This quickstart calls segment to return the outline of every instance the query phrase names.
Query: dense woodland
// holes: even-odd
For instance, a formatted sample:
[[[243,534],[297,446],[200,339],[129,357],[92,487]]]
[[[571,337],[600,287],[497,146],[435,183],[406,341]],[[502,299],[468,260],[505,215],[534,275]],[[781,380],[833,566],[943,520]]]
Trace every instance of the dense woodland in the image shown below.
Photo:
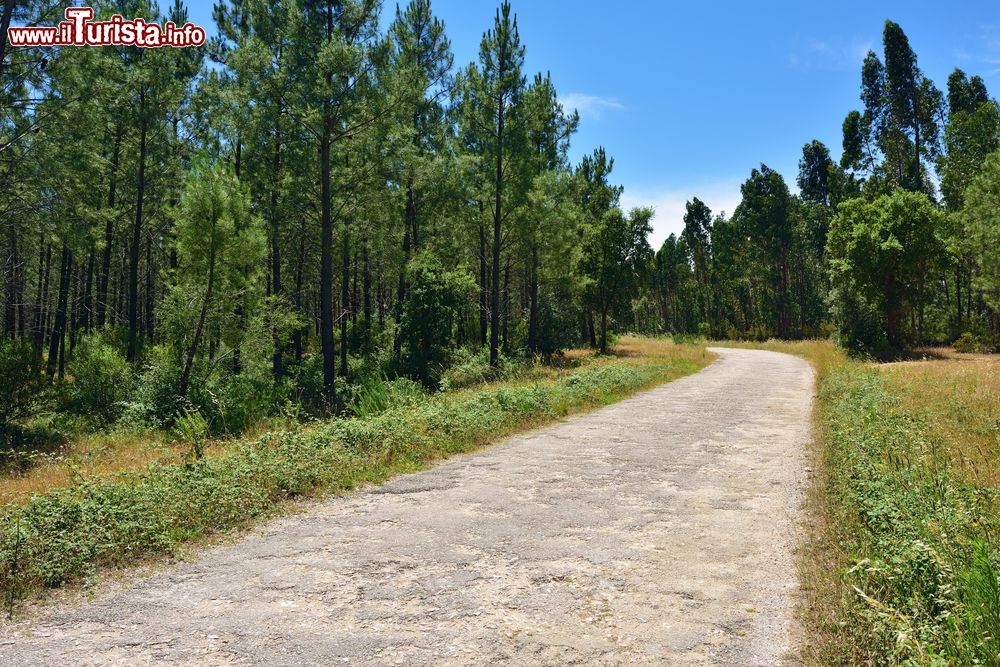
[[[818,140],[804,145],[795,196],[782,175],[763,165],[751,171],[732,217],[716,215],[696,197],[688,203],[683,232],[654,252],[647,241],[653,210],[621,210],[612,157],[599,147],[575,165],[567,157],[579,116],[561,105],[550,75],[526,73],[515,13],[507,3],[486,17],[479,58],[468,65],[454,62],[445,28],[427,0],[411,0],[380,32],[381,3],[374,0],[222,0],[215,5],[216,35],[203,49],[129,48],[4,49],[0,73],[0,245],[4,262],[0,421],[9,444],[16,444],[24,420],[45,406],[81,428],[160,427],[196,410],[219,432],[234,432],[278,412],[326,414],[350,409],[358,387],[370,380],[407,376],[437,390],[446,369],[460,363],[498,372],[518,359],[546,359],[580,344],[606,352],[614,334],[628,331],[758,339],[839,336],[844,345],[882,355],[916,344],[959,340],[971,348],[995,346],[1000,327],[1000,111],[980,78],[955,69],[943,91],[923,75],[900,25],[885,23],[883,56],[870,52],[861,70],[861,109],[847,114],[839,164]],[[66,3],[7,0],[2,25],[54,25]],[[98,17],[116,13],[184,24],[186,8],[177,0],[165,15],[147,1],[96,2]]]

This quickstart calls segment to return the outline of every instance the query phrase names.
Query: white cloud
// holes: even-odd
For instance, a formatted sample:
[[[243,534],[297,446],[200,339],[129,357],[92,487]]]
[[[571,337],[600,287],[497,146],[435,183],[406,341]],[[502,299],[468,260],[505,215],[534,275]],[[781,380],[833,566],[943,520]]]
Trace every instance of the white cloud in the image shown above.
[[[681,188],[672,187],[654,188],[631,188],[626,186],[621,198],[621,206],[626,212],[632,208],[650,206],[656,211],[652,223],[653,231],[649,239],[650,244],[657,251],[666,238],[672,233],[679,236],[683,229],[683,217],[686,211],[685,204],[696,197],[705,202],[713,212],[713,216],[723,212],[729,217],[741,200],[740,181],[732,180],[688,186]]]
[[[624,109],[624,105],[614,98],[605,97],[580,93],[570,93],[559,98],[560,104],[568,111],[577,110],[582,118],[598,120],[608,111],[620,111]]]
[[[872,47],[871,42],[846,42],[842,43],[819,40],[814,38],[809,38],[800,41],[796,48],[788,57],[788,63],[794,69],[805,72],[817,70],[824,71],[830,71],[852,69],[861,64],[868,52]]]

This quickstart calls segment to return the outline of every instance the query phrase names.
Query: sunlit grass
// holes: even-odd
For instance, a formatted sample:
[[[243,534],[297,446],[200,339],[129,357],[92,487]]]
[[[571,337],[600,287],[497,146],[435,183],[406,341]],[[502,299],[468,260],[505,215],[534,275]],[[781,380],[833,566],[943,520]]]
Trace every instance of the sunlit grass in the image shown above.
[[[899,399],[901,409],[923,416],[935,434],[940,437],[953,464],[971,483],[985,487],[1000,487],[1000,369],[1000,355],[950,355],[943,359],[881,365],[878,369],[894,395]]]

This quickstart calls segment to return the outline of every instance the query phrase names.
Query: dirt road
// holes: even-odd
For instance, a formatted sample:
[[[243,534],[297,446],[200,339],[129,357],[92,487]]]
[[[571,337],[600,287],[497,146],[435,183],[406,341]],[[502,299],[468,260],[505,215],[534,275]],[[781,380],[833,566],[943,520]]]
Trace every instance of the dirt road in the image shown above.
[[[430,470],[397,478],[375,491],[313,503],[306,512],[272,522],[237,544],[209,550],[198,561],[178,566],[74,609],[56,609],[32,627],[0,632],[0,665],[126,664],[391,665],[551,665],[555,664],[776,665],[788,660],[796,584],[793,557],[798,509],[804,488],[813,378],[811,368],[798,358],[765,351],[719,350],[721,358],[705,370],[604,409],[506,441],[483,452],[442,463]]]

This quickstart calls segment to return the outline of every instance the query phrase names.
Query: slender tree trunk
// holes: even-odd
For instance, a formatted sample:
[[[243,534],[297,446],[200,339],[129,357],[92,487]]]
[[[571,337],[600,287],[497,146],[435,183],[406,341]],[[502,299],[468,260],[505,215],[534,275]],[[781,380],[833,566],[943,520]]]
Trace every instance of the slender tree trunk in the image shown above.
[[[502,331],[502,348],[505,353],[509,353],[509,323],[511,304],[509,285],[510,283],[510,260],[508,256],[504,269],[503,290],[503,308]]]
[[[608,308],[606,306],[602,308],[601,316],[600,335],[600,344],[599,353],[603,355],[607,354],[607,336],[608,314]]]
[[[331,175],[330,162],[331,139],[334,121],[330,102],[324,100],[320,144],[322,230],[321,237],[320,333],[324,372],[324,390],[331,404],[336,404],[335,384],[335,347],[333,331],[333,321],[332,264],[333,226],[331,204],[330,179]],[[329,45],[333,38],[333,10],[332,3],[328,1],[326,9],[326,40]],[[332,85],[332,72],[327,72],[326,77],[327,86]]]
[[[96,326],[101,329],[105,323],[114,233],[113,217],[116,200],[117,175],[120,156],[120,148],[122,137],[122,128],[120,123],[116,123],[114,144],[110,169],[107,206],[108,212],[105,224],[104,244],[100,274],[98,278],[96,316]]]
[[[69,282],[71,267],[71,254],[69,248],[64,244],[61,251],[60,268],[60,275],[54,325],[51,333],[47,366],[47,377],[52,378],[56,373],[58,360],[63,337],[65,333],[66,323]]]
[[[486,258],[486,241],[484,225],[480,221],[479,230],[479,264],[480,268],[479,275],[480,292],[479,305],[479,341],[481,345],[487,345],[488,325],[488,313],[489,289]]]
[[[500,281],[501,232],[502,216],[503,172],[503,145],[505,114],[502,100],[497,109],[495,202],[494,214],[491,282],[492,286],[490,308],[490,367],[497,367],[499,362],[499,332]]]
[[[93,323],[93,317],[92,288],[95,265],[95,250],[92,245],[88,255],[84,289],[80,326],[85,332],[90,333]]]
[[[135,361],[138,351],[138,271],[143,215],[143,207],[145,184],[145,162],[146,156],[147,122],[145,108],[145,87],[140,89],[139,113],[140,117],[140,136],[136,211],[131,240],[129,266],[128,303],[128,334],[127,355],[128,361]]]
[[[406,278],[406,272],[411,253],[411,230],[415,223],[415,208],[412,176],[407,182],[407,196],[404,219],[404,233],[402,242],[403,256],[403,262],[400,268],[396,300],[394,311],[396,331],[394,337],[394,355],[399,358],[401,351],[400,327],[403,307],[407,289]]]
[[[281,135],[279,122],[276,118],[275,125],[275,146],[272,164],[272,181],[274,185],[270,195],[271,211],[271,282],[272,293],[276,298],[280,298],[282,294],[281,267],[281,251],[279,233],[278,206],[280,194],[276,185],[279,181],[279,176],[281,168]],[[272,360],[272,373],[276,381],[281,379],[284,373],[283,366],[283,355],[282,344],[277,333],[274,337],[274,350]]]
[[[363,286],[363,304],[364,350],[366,357],[369,353],[371,344],[371,322],[372,316],[371,295],[372,277],[370,268],[368,248],[368,241],[367,236],[362,239]]]
[[[212,297],[214,286],[214,280],[217,248],[216,229],[216,222],[213,218],[210,232],[209,243],[209,267],[205,297],[201,306],[194,336],[188,349],[180,382],[179,393],[182,398],[186,397],[189,385],[192,368],[204,331],[205,321]]]
[[[335,347],[333,333],[332,255],[333,235],[330,184],[330,138],[333,120],[327,103],[320,148],[322,228],[321,243],[320,298],[320,332],[324,374],[324,388],[329,400],[335,403]]]
[[[5,298],[4,333],[6,337],[14,338],[16,330],[17,298],[17,290],[16,286],[19,261],[17,236],[15,223],[11,220],[8,224],[8,234],[9,256],[8,262],[5,268]]]
[[[51,244],[45,243],[44,238],[40,243],[40,248],[45,248],[43,253],[40,249],[39,260],[39,267],[33,330],[34,337],[33,346],[36,369],[40,367],[42,348],[47,322],[48,292],[48,284],[51,267]]]
[[[349,220],[345,217],[343,230],[341,260],[342,264],[341,279],[341,303],[340,326],[341,341],[340,358],[340,371],[342,376],[347,376],[348,339],[347,341],[350,278],[349,225]]]
[[[536,246],[532,244],[528,277],[529,282],[528,291],[529,312],[528,333],[528,339],[527,343],[529,351],[533,353],[537,352],[538,348],[537,334],[538,324],[538,252]]]
[[[155,342],[155,333],[154,329],[155,321],[155,274],[152,250],[153,242],[152,238],[147,235],[146,256],[145,325],[145,334],[146,338],[151,344]]]

